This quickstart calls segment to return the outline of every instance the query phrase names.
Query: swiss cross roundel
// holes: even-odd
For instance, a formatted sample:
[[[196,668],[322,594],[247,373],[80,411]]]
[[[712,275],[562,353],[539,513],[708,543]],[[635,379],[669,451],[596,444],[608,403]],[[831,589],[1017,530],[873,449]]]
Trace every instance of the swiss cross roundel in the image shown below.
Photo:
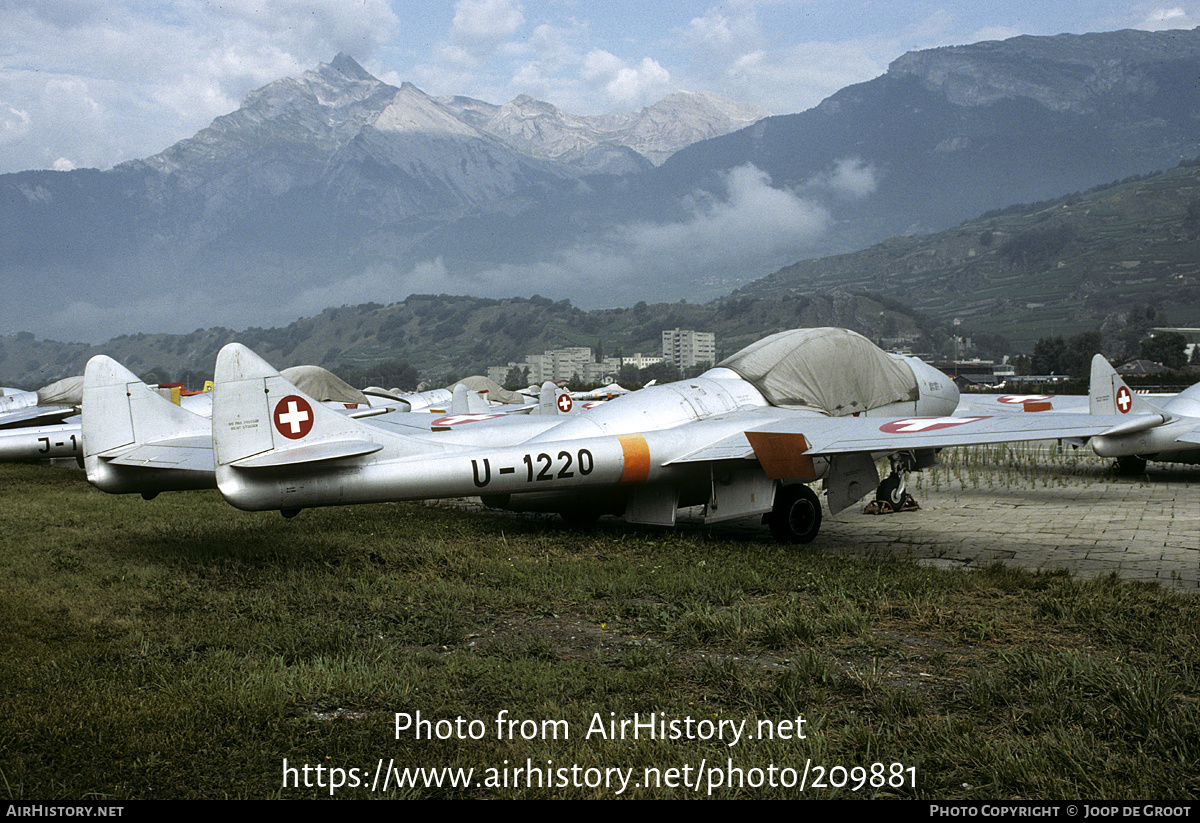
[[[276,429],[280,434],[289,439],[300,439],[307,435],[313,427],[314,417],[312,408],[308,401],[297,395],[290,395],[283,398],[276,404],[273,414],[273,422]]]
[[[557,405],[560,412],[565,413],[570,412],[573,406],[573,401],[569,394],[561,394],[557,399]]]
[[[1124,414],[1129,412],[1132,407],[1132,397],[1130,391],[1127,387],[1122,385],[1118,387],[1116,394],[1116,404],[1120,413]]]

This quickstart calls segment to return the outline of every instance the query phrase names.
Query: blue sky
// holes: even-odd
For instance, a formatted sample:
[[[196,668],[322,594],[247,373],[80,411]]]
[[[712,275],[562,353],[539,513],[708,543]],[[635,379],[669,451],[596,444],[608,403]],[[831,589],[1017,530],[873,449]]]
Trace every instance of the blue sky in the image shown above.
[[[205,127],[213,118],[236,108],[246,93],[276,79],[297,74],[344,51],[389,83],[410,81],[432,94],[464,94],[499,103],[526,93],[579,115],[634,110],[679,89],[712,91],[783,114],[807,109],[843,86],[876,77],[904,51],[1026,34],[1046,35],[1131,28],[1192,28],[1200,24],[1200,0],[1177,2],[973,2],[766,0],[648,2],[644,0],[457,0],[212,0],[0,0],[0,173],[33,168],[109,167],[125,160],[151,155]]]

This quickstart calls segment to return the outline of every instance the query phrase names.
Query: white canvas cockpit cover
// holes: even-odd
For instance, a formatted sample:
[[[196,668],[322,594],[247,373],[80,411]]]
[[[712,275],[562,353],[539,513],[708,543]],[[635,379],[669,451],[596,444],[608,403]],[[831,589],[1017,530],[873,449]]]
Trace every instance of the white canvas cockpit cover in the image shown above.
[[[370,405],[364,394],[324,368],[313,365],[303,365],[284,369],[281,374],[299,389],[314,399],[324,402],[329,401],[343,403]]]
[[[487,399],[492,402],[507,404],[523,403],[526,399],[519,394],[505,389],[485,376],[475,375],[462,378],[458,383],[462,383],[470,390],[478,392],[487,392]],[[448,387],[451,391],[457,383]]]
[[[752,384],[774,405],[786,408],[818,410],[831,416],[845,416],[898,402],[913,402],[918,396],[915,375],[901,356],[888,354],[857,333],[841,328],[813,328],[786,331],[764,338],[721,362],[717,366],[731,369]]]
[[[50,384],[37,390],[38,406],[79,406],[82,402],[83,376],[75,376],[66,378]]]

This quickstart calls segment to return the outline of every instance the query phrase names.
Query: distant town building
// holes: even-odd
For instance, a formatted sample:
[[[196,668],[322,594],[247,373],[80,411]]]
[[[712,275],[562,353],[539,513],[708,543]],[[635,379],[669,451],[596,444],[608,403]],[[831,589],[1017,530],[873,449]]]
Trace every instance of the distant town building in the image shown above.
[[[715,333],[676,329],[662,331],[662,344],[663,360],[672,363],[681,370],[703,363],[713,364],[716,358]]]
[[[639,352],[631,356],[621,358],[620,366],[631,366],[640,369],[663,362],[664,358],[660,356],[646,355]]]
[[[593,349],[589,347],[572,347],[547,351],[541,354],[528,354],[524,361],[489,367],[487,371],[488,378],[501,385],[505,384],[509,375],[514,368],[523,373],[527,372],[526,384],[539,385],[546,381],[558,382],[576,380],[586,384],[614,381],[623,366],[633,366],[639,369],[663,362],[663,357],[638,353],[628,357],[607,357],[599,362],[595,362]]]
[[[572,347],[563,349],[549,350],[541,354],[528,354],[523,362],[511,362],[506,365],[489,367],[488,377],[503,386],[513,368],[527,374],[526,384],[537,385],[547,381],[558,382],[577,380],[583,383],[595,383],[614,379],[621,367],[629,358],[608,357],[599,362],[595,361],[593,348],[588,347]]]

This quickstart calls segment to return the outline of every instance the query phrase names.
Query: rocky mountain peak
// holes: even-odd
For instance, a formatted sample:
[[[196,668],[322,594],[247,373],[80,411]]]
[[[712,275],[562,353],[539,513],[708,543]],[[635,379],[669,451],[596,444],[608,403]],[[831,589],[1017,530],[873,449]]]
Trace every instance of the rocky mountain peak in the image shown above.
[[[376,81],[377,79],[363,68],[350,56],[340,51],[330,63],[324,64],[350,80],[369,81]]]
[[[1200,57],[1200,28],[1192,30],[1150,32],[1130,30],[1077,35],[1063,34],[1052,37],[1021,36],[1001,41],[991,41],[905,53],[890,64],[887,75],[894,77],[915,76],[927,88],[945,95],[954,104],[964,106],[985,106],[1004,99],[1029,98],[1054,111],[1083,113],[1095,110],[1100,98],[1116,94],[1144,94],[1154,89],[1153,70],[1170,62]]]
[[[624,126],[625,144],[658,165],[679,149],[697,142],[736,131],[770,115],[769,111],[758,106],[740,103],[708,92],[677,91],[644,110]]]

